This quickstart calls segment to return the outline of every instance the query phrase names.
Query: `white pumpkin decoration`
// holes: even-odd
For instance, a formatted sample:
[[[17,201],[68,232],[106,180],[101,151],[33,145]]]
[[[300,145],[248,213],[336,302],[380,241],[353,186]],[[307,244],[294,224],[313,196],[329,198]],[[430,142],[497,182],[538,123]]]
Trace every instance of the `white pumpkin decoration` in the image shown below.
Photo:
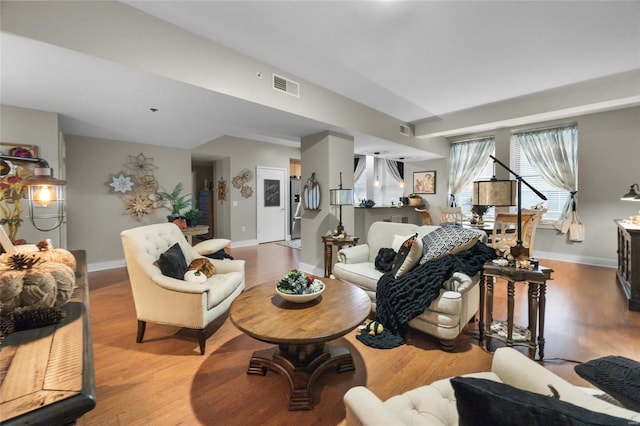
[[[186,272],[184,276],[184,280],[187,282],[201,284],[207,281],[207,276],[202,272],[198,270],[190,270]]]

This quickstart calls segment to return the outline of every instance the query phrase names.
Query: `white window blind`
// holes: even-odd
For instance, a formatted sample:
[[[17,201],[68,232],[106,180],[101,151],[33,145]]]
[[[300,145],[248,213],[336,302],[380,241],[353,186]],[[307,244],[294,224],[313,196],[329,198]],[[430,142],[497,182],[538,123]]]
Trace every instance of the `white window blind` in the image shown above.
[[[510,167],[525,180],[531,185],[547,197],[547,202],[541,199],[529,188],[523,184],[522,187],[522,208],[529,208],[543,202],[547,211],[543,217],[543,221],[553,221],[559,219],[563,208],[567,200],[570,196],[569,192],[549,184],[529,162],[523,154],[517,137],[511,136],[511,151],[510,155],[511,161]]]

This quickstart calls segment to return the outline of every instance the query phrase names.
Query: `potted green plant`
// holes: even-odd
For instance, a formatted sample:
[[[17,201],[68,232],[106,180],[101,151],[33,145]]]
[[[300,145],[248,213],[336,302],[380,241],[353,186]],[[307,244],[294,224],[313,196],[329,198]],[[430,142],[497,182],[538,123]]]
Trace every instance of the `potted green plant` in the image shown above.
[[[200,211],[197,209],[191,209],[186,212],[183,215],[188,227],[192,227],[196,225],[197,220],[200,216]]]
[[[191,206],[191,201],[190,194],[182,195],[183,187],[182,183],[178,183],[174,188],[171,193],[165,192],[159,192],[158,194],[161,198],[164,203],[164,207],[170,210],[171,214],[167,217],[169,221],[173,221],[173,220],[181,217],[181,210]]]

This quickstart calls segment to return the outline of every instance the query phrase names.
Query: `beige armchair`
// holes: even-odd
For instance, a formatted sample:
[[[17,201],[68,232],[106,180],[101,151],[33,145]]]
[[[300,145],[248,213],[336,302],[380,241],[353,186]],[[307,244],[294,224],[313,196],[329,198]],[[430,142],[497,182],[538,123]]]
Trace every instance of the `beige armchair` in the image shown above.
[[[244,260],[210,260],[215,267],[215,274],[202,283],[192,283],[163,275],[158,265],[159,256],[178,242],[188,266],[196,258],[202,257],[186,240],[179,228],[174,224],[169,222],[138,227],[122,231],[121,236],[138,322],[137,342],[142,343],[147,322],[197,329],[201,355],[205,352],[206,339],[204,331],[207,325],[225,313],[232,302],[245,289]]]

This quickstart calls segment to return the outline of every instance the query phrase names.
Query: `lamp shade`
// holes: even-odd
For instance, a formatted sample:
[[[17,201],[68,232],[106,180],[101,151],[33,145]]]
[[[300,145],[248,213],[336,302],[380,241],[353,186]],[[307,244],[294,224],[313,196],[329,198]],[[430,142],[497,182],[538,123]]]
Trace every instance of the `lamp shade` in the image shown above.
[[[517,181],[513,180],[491,180],[487,181],[477,181],[473,182],[472,205],[494,206],[498,207],[505,206],[512,206],[516,205]]]
[[[330,205],[339,205],[337,206],[346,205],[353,205],[353,189],[330,189],[330,198],[329,196]]]

